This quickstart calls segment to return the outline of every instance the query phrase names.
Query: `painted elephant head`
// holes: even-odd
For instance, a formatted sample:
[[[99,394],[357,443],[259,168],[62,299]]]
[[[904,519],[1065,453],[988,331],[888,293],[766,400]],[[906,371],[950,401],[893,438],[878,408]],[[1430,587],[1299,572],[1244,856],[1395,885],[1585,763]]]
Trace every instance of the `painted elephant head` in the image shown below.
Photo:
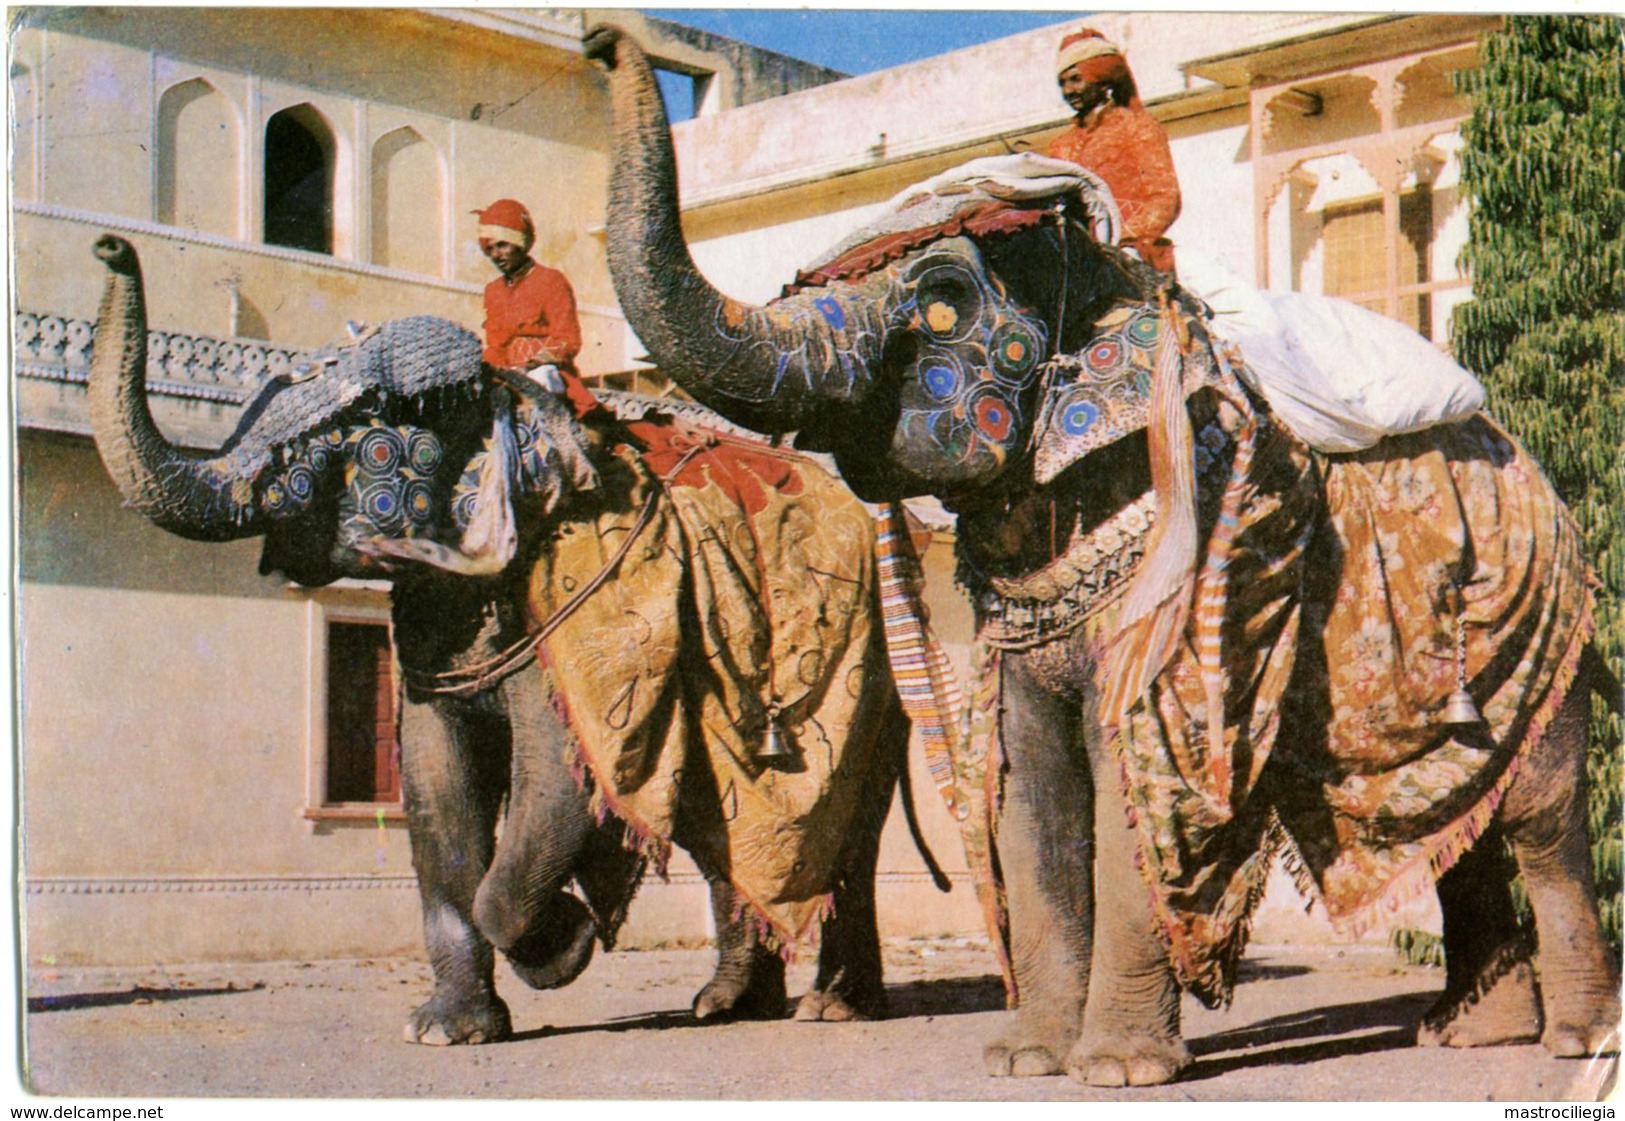
[[[1093,318],[1112,298],[1156,283],[1149,271],[1110,261],[1093,244],[1085,201],[1072,197],[1015,207],[966,196],[925,199],[847,239],[774,302],[749,307],[720,293],[699,274],[680,233],[673,148],[652,74],[642,50],[614,27],[591,31],[586,52],[608,72],[616,139],[608,215],[608,257],[621,304],[650,354],[694,396],[730,419],[761,432],[798,432],[798,445],[833,452],[847,481],[863,497],[874,499],[929,492],[949,497],[988,489],[1033,450],[1040,416],[1047,416],[1042,370],[1054,352],[1080,348]]]
[[[454,550],[475,523],[483,486],[495,504],[511,493],[552,506],[568,488],[591,487],[594,478],[573,419],[548,395],[528,392],[524,383],[495,384],[482,376],[479,342],[473,333],[452,322],[424,316],[393,321],[316,360],[298,376],[273,379],[250,401],[234,434],[218,450],[195,453],[170,445],[153,423],[144,393],[146,322],[140,262],[128,241],[106,234],[94,249],[109,270],[93,358],[89,408],[97,446],[113,479],[133,507],[162,528],[195,540],[218,541],[264,534],[263,571],[280,571],[302,584],[322,585],[342,576],[377,576],[398,566],[400,556],[467,566]],[[380,542],[417,542],[415,551],[382,552]]]

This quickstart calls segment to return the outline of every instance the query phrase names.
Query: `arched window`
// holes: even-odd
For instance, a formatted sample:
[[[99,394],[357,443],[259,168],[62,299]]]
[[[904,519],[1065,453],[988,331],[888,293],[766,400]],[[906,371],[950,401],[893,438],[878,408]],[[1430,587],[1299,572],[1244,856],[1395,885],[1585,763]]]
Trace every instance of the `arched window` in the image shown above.
[[[37,168],[35,78],[33,70],[21,62],[13,61],[9,73],[12,102],[13,188],[16,197],[22,199],[35,197],[35,181]]]
[[[241,199],[239,165],[240,142],[237,117],[227,99],[207,81],[196,79],[166,89],[160,100],[158,142],[158,218],[161,223],[232,237],[238,236]]]
[[[444,165],[439,153],[412,128],[400,128],[385,135],[373,148],[371,172],[372,262],[408,271],[441,276],[444,271]]]
[[[266,125],[264,155],[264,241],[269,244],[327,254],[333,251],[333,187],[336,145],[331,130],[318,112],[307,104],[286,109],[272,116]]]

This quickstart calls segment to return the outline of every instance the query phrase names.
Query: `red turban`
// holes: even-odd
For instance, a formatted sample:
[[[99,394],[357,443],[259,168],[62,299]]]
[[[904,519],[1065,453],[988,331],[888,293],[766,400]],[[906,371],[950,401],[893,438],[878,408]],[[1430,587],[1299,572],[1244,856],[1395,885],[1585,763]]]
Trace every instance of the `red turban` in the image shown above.
[[[511,199],[500,199],[482,210],[473,211],[480,219],[477,236],[482,248],[492,241],[506,241],[528,250],[534,242],[534,227],[527,209],[520,203]]]

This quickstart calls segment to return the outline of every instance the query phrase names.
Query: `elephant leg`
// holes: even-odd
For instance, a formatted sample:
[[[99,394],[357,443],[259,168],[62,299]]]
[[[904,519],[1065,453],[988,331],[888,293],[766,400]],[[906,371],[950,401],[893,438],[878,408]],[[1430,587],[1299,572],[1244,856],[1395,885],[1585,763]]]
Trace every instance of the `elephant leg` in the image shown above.
[[[786,1007],[785,965],[783,959],[763,946],[733,887],[724,877],[708,875],[711,902],[715,924],[718,961],[714,975],[695,997],[692,1008],[695,1018],[701,1020],[778,1019],[784,1015]]]
[[[1010,1024],[983,1048],[986,1071],[993,1076],[1058,1075],[1079,1034],[1085,997],[1090,987],[1090,958],[1096,910],[1093,884],[1095,799],[1085,757],[1077,699],[1047,685],[1029,654],[1004,656],[1002,740],[1007,770],[997,829],[997,854],[1004,871],[1010,933],[1010,957],[1019,999]]]
[[[1149,894],[1136,867],[1136,838],[1129,820],[1117,762],[1110,746],[1096,741],[1089,752],[1095,788],[1095,913],[1091,979],[1080,1038],[1067,1059],[1068,1072],[1077,1080],[1095,1086],[1137,1086],[1161,1084],[1173,1080],[1192,1062],[1181,1035],[1180,992],[1164,946],[1155,929]]]
[[[592,811],[589,794],[570,772],[568,732],[548,701],[539,674],[521,673],[505,682],[500,691],[513,739],[511,785],[506,816],[493,860],[475,895],[473,915],[480,932],[507,957],[516,974],[532,988],[556,988],[572,982],[591,960],[598,928],[586,903],[564,889],[574,877],[599,826]]]
[[[435,980],[432,997],[409,1016],[403,1032],[407,1042],[436,1045],[493,1042],[511,1034],[509,1011],[493,987],[493,951],[473,922],[474,897],[492,856],[495,827],[506,783],[507,743],[504,729],[466,702],[407,700],[401,715],[402,779],[413,861],[420,889],[426,947]]]
[[[1572,689],[1551,725],[1526,758],[1503,802],[1502,819],[1510,834],[1535,919],[1538,948],[1538,970],[1545,1024],[1542,1042],[1548,1050],[1559,1057],[1583,1057],[1619,1051],[1621,1013],[1618,964],[1608,950],[1597,912],[1587,834],[1585,757],[1588,696],[1584,687]]]
[[[1541,1032],[1540,1000],[1527,939],[1519,927],[1510,889],[1516,867],[1498,829],[1493,827],[1439,881],[1437,888],[1443,922],[1446,981],[1444,992],[1424,1018],[1418,1033],[1419,1044],[1464,1047],[1533,1042]]]
[[[840,876],[833,893],[833,913],[822,923],[818,970],[812,989],[796,1004],[796,1020],[836,1022],[885,1018],[886,1000],[875,898],[875,881],[880,836],[890,809],[893,790],[903,772],[911,724],[898,706],[886,715],[874,748],[879,764],[864,786],[864,798],[851,827],[851,841],[842,858]]]

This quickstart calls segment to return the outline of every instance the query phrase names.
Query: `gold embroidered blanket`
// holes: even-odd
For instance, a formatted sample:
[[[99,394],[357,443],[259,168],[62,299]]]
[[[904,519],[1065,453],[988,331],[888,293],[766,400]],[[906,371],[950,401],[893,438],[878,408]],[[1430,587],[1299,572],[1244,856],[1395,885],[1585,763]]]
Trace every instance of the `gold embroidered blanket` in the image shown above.
[[[562,523],[531,578],[528,607],[537,623],[552,616],[608,563],[632,531],[637,535],[615,572],[558,625],[543,650],[555,693],[604,805],[656,848],[674,841],[690,851],[702,869],[728,878],[781,941],[801,938],[825,909],[840,851],[876,762],[875,737],[890,701],[891,686],[866,687],[884,676],[884,646],[875,606],[874,531],[870,517],[839,481],[806,460],[773,449],[695,445],[666,425],[633,424],[646,452],[621,448],[604,473],[597,513]],[[758,757],[770,720],[776,719],[795,755],[791,762],[771,765]],[[649,502],[654,512],[636,529]]]

